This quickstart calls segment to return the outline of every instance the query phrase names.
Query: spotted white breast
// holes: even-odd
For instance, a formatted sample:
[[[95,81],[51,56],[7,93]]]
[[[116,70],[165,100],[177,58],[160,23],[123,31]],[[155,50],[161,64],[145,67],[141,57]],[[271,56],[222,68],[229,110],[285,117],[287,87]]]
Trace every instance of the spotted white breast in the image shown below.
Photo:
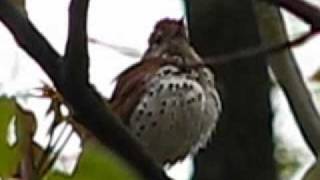
[[[142,142],[160,164],[168,163],[172,163],[182,159],[187,155],[196,153],[201,147],[205,146],[216,126],[218,118],[221,108],[220,99],[215,87],[213,73],[207,68],[199,68],[195,70],[189,70],[187,71],[172,65],[167,65],[160,68],[146,85],[146,91],[134,109],[129,119],[129,127],[132,131]]]

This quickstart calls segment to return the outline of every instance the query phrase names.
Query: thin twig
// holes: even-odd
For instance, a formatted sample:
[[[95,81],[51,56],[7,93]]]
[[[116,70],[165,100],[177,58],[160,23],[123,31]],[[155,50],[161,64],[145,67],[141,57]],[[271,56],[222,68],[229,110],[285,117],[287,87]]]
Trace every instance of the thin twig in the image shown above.
[[[65,123],[61,131],[53,144],[52,145],[53,139],[53,135],[55,134],[51,134],[49,142],[46,148],[43,152],[39,162],[37,166],[37,169],[39,169],[40,175],[43,174],[43,169],[47,169],[45,168],[44,168],[47,163],[48,160],[52,152],[57,145],[59,141],[60,141],[68,126],[68,125],[69,124]],[[41,175],[40,177],[42,177]]]
[[[104,42],[95,38],[88,38],[89,42],[95,44],[111,49],[125,56],[133,58],[140,58],[142,55],[142,53],[141,53],[137,50],[136,49],[124,46],[121,46]]]
[[[252,48],[248,48],[244,50],[238,51],[229,55],[224,55],[204,58],[205,62],[188,65],[185,67],[194,68],[209,66],[213,66],[220,64],[226,64],[234,62],[238,60],[242,60],[249,59],[254,57],[261,56],[269,55],[283,51],[287,49],[288,48],[293,48],[298,46],[304,43],[315,35],[319,33],[318,31],[310,31],[291,41],[288,41],[271,46],[267,46],[267,47],[263,46]]]
[[[40,173],[40,177],[46,176],[44,175],[48,173],[47,172],[51,169],[53,165],[61,154],[63,150],[69,141],[73,133],[73,132],[72,128],[71,130],[68,134],[66,138],[64,140],[61,146],[58,149],[56,153],[55,151],[52,158],[50,158],[50,162],[46,164],[44,165],[46,165],[42,170]],[[53,146],[54,147],[58,146],[57,145]],[[57,141],[55,142],[58,142],[58,139]],[[60,141],[60,138],[59,140]]]

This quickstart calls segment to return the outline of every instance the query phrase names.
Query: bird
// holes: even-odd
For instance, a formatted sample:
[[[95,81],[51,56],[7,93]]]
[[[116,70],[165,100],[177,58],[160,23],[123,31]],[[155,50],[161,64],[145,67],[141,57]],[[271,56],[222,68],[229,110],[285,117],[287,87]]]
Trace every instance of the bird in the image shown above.
[[[164,18],[157,22],[148,40],[148,47],[139,62],[129,67],[117,76],[115,89],[110,98],[110,105],[112,110],[122,121],[122,122],[152,156],[156,162],[162,165],[173,164],[183,159],[188,155],[196,155],[200,148],[205,147],[212,134],[216,128],[218,120],[222,110],[221,100],[217,89],[213,71],[207,66],[194,66],[203,63],[203,59],[197,54],[190,44],[187,35],[187,31],[183,19],[178,19]]]

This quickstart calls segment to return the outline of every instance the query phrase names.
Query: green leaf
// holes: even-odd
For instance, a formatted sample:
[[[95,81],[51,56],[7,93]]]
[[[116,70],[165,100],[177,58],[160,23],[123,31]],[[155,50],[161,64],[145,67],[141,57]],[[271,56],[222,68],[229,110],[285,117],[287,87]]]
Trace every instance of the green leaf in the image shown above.
[[[13,176],[20,168],[20,163],[23,164],[23,171],[19,172],[21,176],[25,179],[31,179],[29,177],[34,177],[33,166],[35,155],[36,155],[33,151],[35,146],[33,140],[34,133],[36,129],[36,123],[35,118],[33,113],[25,110],[13,99],[8,98],[4,97],[0,97],[0,176],[5,178],[9,178]],[[8,130],[9,125],[14,119],[17,141],[12,147],[8,145]]]
[[[137,173],[135,172],[118,157],[110,151],[105,150],[100,146],[96,144],[91,143],[87,143],[85,147],[76,170],[72,176],[63,175],[55,172],[48,177],[49,180],[84,180],[99,179],[122,180],[139,180]]]
[[[9,147],[7,140],[8,130],[8,126],[15,114],[15,100],[4,97],[0,97],[0,160],[0,176],[5,177],[10,177],[14,171],[15,171],[19,161],[19,155],[18,151],[14,148],[13,147]]]

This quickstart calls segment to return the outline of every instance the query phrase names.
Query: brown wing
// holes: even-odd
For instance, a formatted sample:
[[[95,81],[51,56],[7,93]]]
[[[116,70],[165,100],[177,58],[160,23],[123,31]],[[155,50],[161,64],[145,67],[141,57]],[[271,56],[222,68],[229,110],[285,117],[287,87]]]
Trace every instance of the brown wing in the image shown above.
[[[111,107],[114,113],[118,115],[122,119],[124,120],[127,125],[129,117],[141,98],[146,89],[147,84],[155,74],[161,65],[165,63],[162,59],[150,59],[145,61],[142,61],[130,67],[119,75],[117,78],[117,82],[116,87],[112,96],[110,100]]]

